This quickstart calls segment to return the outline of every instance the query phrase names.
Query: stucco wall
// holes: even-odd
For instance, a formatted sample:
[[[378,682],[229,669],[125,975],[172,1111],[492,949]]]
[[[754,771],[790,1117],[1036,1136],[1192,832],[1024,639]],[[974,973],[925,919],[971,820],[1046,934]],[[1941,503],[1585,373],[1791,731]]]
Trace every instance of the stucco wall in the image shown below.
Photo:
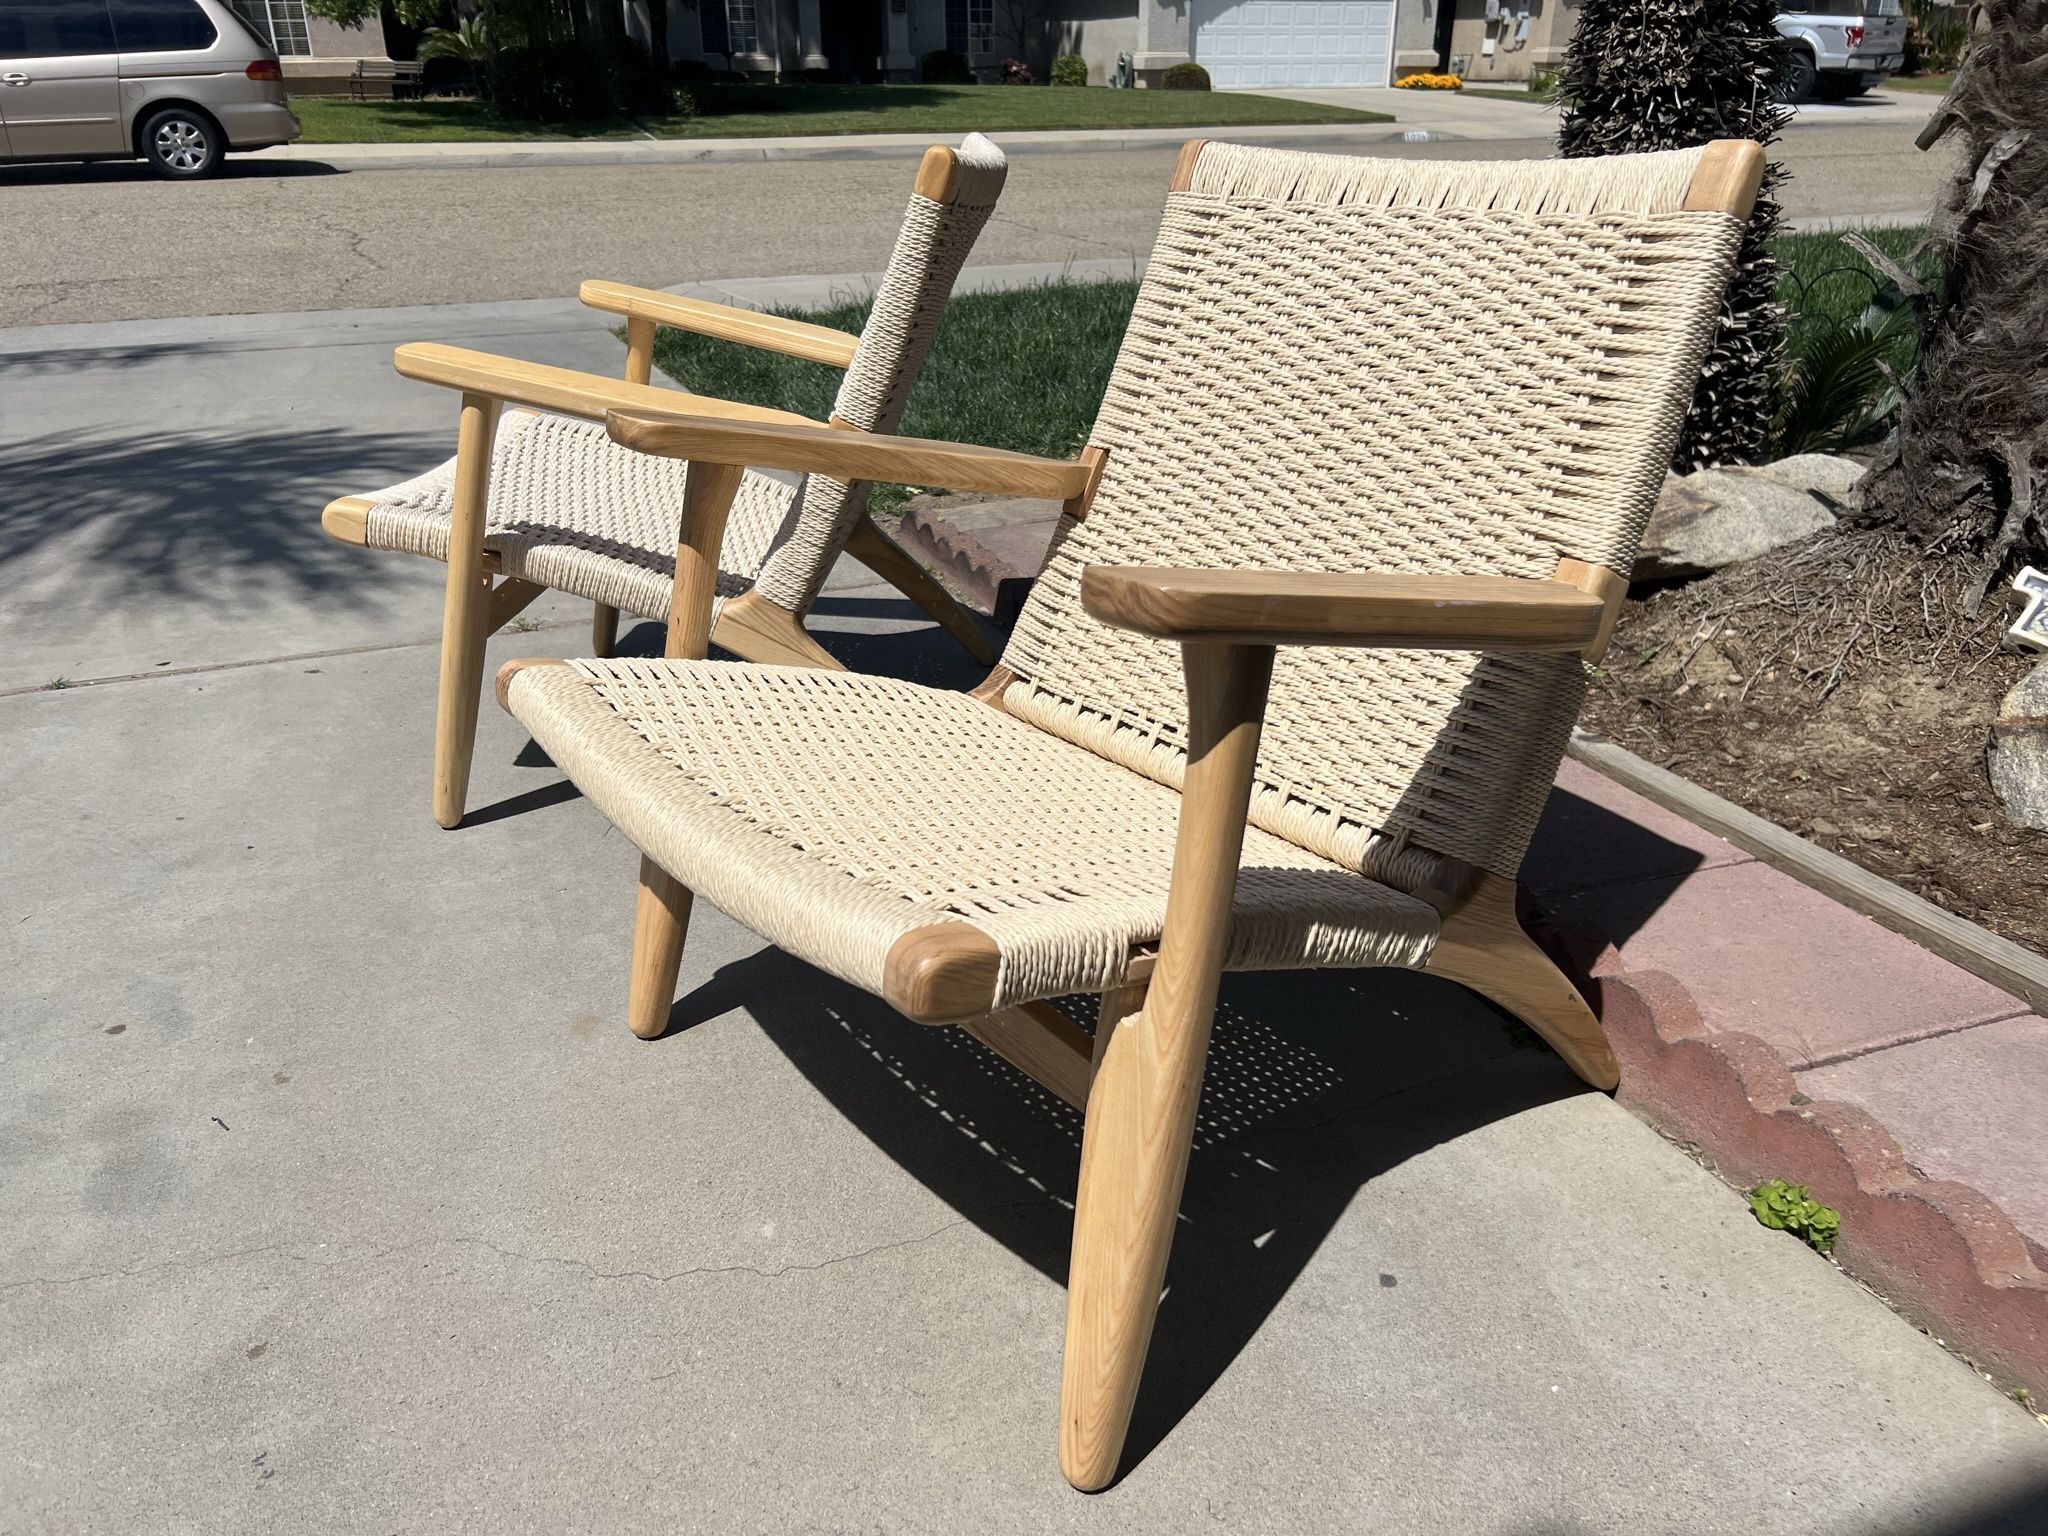
[[[1464,76],[1474,83],[1528,80],[1533,71],[1554,68],[1559,64],[1577,18],[1576,5],[1563,0],[1504,0],[1499,7],[1500,19],[1489,23],[1486,17],[1486,0],[1457,0],[1451,47],[1454,69],[1457,56],[1465,56]],[[1517,40],[1518,19],[1526,2],[1529,26],[1526,39]],[[1490,57],[1483,49],[1487,38],[1493,39],[1495,49]]]

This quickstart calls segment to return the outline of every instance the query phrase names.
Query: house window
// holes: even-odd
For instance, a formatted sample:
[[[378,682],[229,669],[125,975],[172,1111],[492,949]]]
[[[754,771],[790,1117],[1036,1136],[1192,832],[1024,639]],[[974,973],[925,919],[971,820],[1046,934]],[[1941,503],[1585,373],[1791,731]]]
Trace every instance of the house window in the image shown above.
[[[759,53],[757,0],[701,0],[700,20],[703,48],[706,54],[738,55]]]
[[[946,15],[946,45],[949,51],[966,55],[987,54],[993,50],[993,0],[947,0]]]
[[[246,23],[259,39],[270,44],[280,56],[302,57],[311,55],[306,0],[229,0],[230,8]]]

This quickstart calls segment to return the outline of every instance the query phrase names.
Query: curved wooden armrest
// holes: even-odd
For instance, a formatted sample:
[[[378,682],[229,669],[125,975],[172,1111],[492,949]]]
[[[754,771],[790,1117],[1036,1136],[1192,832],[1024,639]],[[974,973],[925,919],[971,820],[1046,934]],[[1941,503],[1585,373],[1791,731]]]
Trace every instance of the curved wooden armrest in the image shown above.
[[[482,396],[594,420],[620,408],[659,411],[685,411],[705,417],[812,426],[818,425],[802,415],[565,369],[437,343],[410,343],[397,348],[394,359],[397,371],[404,376]]]
[[[689,404],[658,415],[631,409],[612,410],[605,418],[612,439],[639,451],[694,461],[822,473],[847,481],[877,479],[1058,500],[1080,495],[1090,477],[1091,465],[1075,461],[1057,460],[992,448],[864,432],[848,427],[774,424],[713,419],[707,414],[683,415]]]
[[[584,304],[607,311],[840,368],[849,367],[860,338],[841,331],[766,313],[603,280],[586,280],[578,294]]]
[[[1561,580],[1476,576],[1316,573],[1091,566],[1083,571],[1082,598],[1087,613],[1106,623],[1160,638],[1241,645],[1326,645],[1503,651],[1585,651],[1599,639],[1607,606],[1600,597]]]

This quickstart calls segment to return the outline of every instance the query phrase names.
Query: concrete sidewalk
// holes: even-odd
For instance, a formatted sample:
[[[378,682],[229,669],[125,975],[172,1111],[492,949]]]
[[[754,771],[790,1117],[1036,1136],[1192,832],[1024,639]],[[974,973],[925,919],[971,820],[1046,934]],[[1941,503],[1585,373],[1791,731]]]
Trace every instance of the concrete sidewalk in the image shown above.
[[[2037,1532],[2048,1491],[2048,1438],[2035,1421],[1798,1243],[1757,1226],[1737,1196],[1453,986],[1389,973],[1234,979],[1228,986],[1171,1282],[1125,1481],[1094,1500],[1066,1490],[1052,1454],[1076,1118],[956,1032],[918,1029],[705,910],[694,921],[676,1034],[650,1046],[619,1025],[634,855],[495,707],[485,707],[469,825],[443,834],[427,818],[439,566],[325,545],[313,519],[323,492],[418,467],[448,446],[451,403],[389,373],[391,334],[456,337],[602,365],[617,348],[593,316],[479,306],[203,339],[145,327],[65,328],[0,426],[0,632],[15,682],[59,664],[139,679],[0,697],[0,984],[8,1001],[0,1128],[0,1504],[8,1530],[1113,1530],[1870,1533]],[[852,665],[958,685],[974,675],[957,649],[849,563],[815,627]],[[553,603],[540,630],[496,637],[491,660],[581,647],[582,605]],[[80,420],[123,422],[133,445],[74,435]]]
[[[1007,153],[1023,155],[1173,148],[1196,137],[1327,151],[1353,150],[1389,142],[1512,141],[1555,136],[1556,107],[1540,103],[1387,88],[1334,88],[1266,92],[1284,98],[1387,114],[1392,121],[1368,123],[1229,125],[1081,130],[1005,131],[998,136]],[[651,165],[916,158],[947,133],[916,133],[665,139],[339,144],[305,143],[278,146],[239,157],[249,162],[328,167],[339,170],[494,169],[532,166]],[[1937,99],[1874,95],[1847,103],[1810,103],[1797,109],[1792,128],[1925,123]]]

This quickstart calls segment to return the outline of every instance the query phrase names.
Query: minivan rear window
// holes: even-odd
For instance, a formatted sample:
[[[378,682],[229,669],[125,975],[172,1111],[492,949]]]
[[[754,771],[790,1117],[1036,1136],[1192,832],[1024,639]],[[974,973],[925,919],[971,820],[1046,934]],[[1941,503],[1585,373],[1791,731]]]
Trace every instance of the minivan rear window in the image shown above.
[[[211,46],[218,36],[211,20],[193,0],[109,0],[118,49],[123,53],[204,49]]]
[[[113,35],[103,0],[6,0],[0,7],[0,59],[101,54],[114,52]]]

